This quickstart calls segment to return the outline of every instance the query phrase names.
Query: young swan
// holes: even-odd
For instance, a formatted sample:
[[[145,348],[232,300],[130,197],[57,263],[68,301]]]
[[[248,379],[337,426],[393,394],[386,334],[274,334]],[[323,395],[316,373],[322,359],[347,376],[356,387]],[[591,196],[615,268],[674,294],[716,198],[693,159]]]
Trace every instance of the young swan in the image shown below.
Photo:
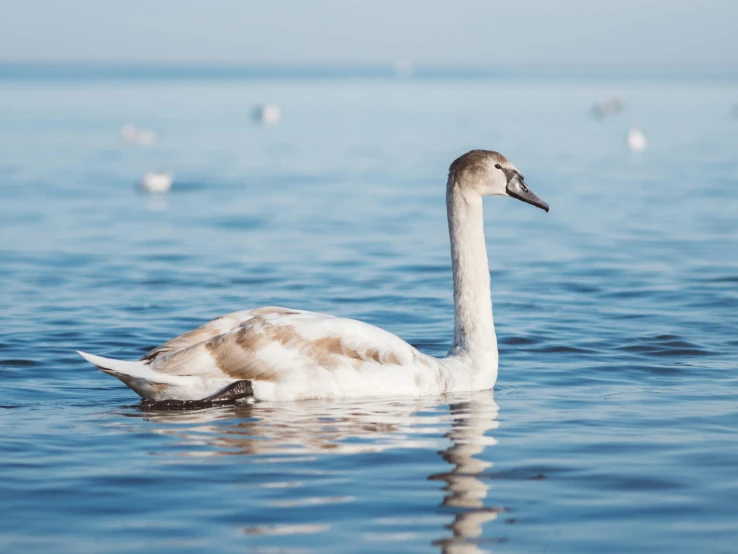
[[[363,322],[312,312],[276,307],[266,307],[227,314],[175,338],[151,351],[138,361],[119,361],[79,352],[83,357],[103,371],[123,381],[146,401],[189,404],[249,398],[253,400],[286,400],[341,397],[419,395],[491,389],[497,378],[498,355],[490,294],[490,280],[483,228],[482,196],[510,196],[548,211],[548,205],[531,192],[517,168],[500,153],[475,149],[457,159],[450,166],[446,190],[446,197],[453,275],[455,321],[453,343],[447,356],[439,359],[424,354],[393,334]]]

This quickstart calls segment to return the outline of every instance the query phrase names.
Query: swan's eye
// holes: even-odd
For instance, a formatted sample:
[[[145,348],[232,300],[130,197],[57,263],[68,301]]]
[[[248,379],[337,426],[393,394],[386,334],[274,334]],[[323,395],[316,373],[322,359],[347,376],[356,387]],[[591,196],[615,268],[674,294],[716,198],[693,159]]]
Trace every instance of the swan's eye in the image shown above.
[[[502,169],[502,166],[498,163],[499,164],[495,164],[495,168],[500,169]]]

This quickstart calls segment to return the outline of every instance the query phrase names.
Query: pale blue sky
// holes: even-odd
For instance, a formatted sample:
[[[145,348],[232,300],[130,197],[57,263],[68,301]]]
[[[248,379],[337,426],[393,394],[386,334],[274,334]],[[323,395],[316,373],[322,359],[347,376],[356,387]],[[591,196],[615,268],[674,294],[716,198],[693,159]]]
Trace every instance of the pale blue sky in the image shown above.
[[[550,63],[661,64],[738,64],[738,0],[518,0],[496,1],[472,0],[265,0],[258,2],[242,0],[0,0],[0,61],[29,60],[230,63],[276,62],[291,63],[383,63],[405,58],[420,63],[493,65]]]

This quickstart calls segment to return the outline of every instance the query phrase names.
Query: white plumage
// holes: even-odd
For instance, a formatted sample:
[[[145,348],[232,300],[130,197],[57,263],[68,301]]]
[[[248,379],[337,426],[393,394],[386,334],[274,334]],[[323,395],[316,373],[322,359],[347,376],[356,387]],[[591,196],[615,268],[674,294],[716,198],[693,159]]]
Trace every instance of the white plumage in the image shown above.
[[[126,143],[144,146],[152,146],[156,141],[157,137],[155,131],[144,129],[139,129],[131,124],[125,124],[121,130],[121,135]]]
[[[232,313],[217,319],[152,351],[149,359],[133,362],[123,362],[80,353],[88,361],[122,380],[142,397],[151,400],[198,400],[215,395],[233,382],[244,380],[251,381],[255,398],[267,400],[291,400],[305,398],[317,398],[431,394],[449,388],[467,390],[472,386],[470,372],[454,372],[433,358],[425,355],[391,333],[362,322],[318,313],[277,308],[262,308]],[[458,383],[465,378],[466,384]]]
[[[508,160],[496,152],[476,150],[459,157],[451,166],[447,186],[447,200],[454,286],[455,327],[453,343],[447,357],[438,359],[422,353],[397,336],[367,323],[323,314],[277,307],[267,307],[236,312],[217,318],[154,349],[138,361],[119,361],[79,352],[89,362],[121,380],[147,401],[182,401],[215,400],[228,394],[228,387],[241,386],[240,392],[257,400],[294,400],[298,399],[375,396],[418,396],[450,392],[491,389],[496,381],[498,357],[490,294],[490,285],[482,218],[482,195],[502,195],[517,198],[548,211],[548,206],[527,188],[520,173]]]
[[[636,153],[640,153],[644,151],[647,147],[648,142],[643,132],[635,128],[631,128],[628,132],[627,139],[627,143],[631,151]]]
[[[618,114],[624,109],[625,103],[620,96],[614,96],[603,101],[597,103],[593,106],[592,111],[593,115],[597,118],[602,119]]]
[[[173,181],[173,175],[168,172],[149,172],[144,175],[139,183],[140,188],[147,192],[158,193],[168,192],[171,188]]]
[[[281,111],[278,105],[274,104],[264,104],[254,108],[253,113],[253,117],[259,122],[266,125],[273,125],[279,123],[281,116]]]

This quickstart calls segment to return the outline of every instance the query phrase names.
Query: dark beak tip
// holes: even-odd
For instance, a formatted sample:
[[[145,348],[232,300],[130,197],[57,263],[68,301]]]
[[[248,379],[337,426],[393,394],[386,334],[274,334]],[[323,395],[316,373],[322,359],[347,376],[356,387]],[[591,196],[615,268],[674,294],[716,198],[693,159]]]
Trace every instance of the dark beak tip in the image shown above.
[[[515,179],[508,183],[507,190],[508,195],[512,197],[539,208],[548,213],[549,211],[549,205],[538,197],[519,179]]]

